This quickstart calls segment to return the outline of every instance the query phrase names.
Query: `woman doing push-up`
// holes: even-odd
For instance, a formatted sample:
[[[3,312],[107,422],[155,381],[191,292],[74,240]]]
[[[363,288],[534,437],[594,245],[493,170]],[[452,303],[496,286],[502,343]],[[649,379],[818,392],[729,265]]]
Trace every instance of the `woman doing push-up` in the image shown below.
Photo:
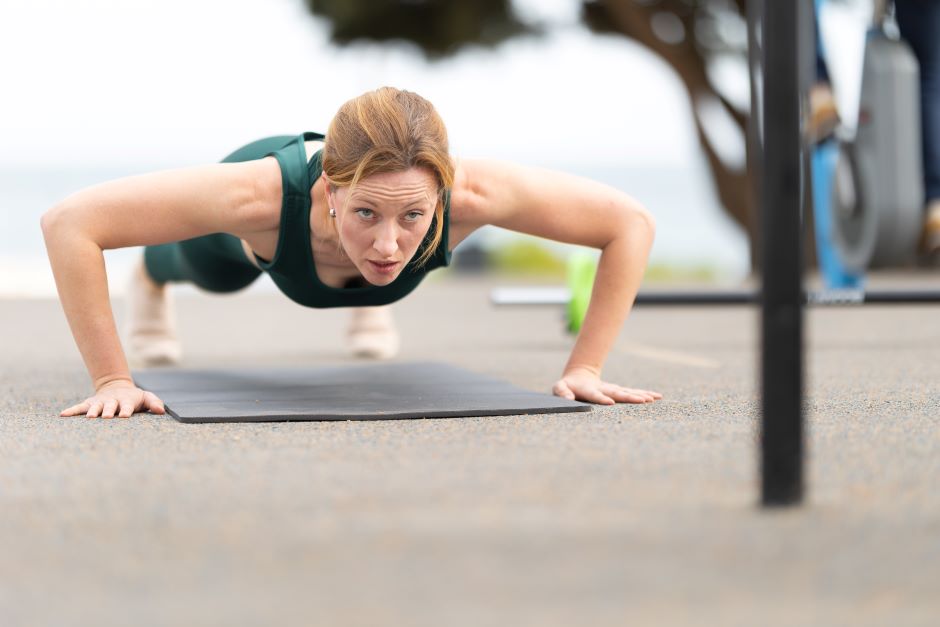
[[[134,385],[110,309],[103,250],[134,246],[146,246],[132,283],[126,344],[131,365],[174,364],[181,358],[166,283],[186,281],[215,293],[242,290],[265,271],[287,297],[308,308],[354,307],[350,337],[355,351],[380,357],[394,355],[397,339],[384,307],[410,293],[430,270],[450,264],[451,250],[478,228],[488,225],[602,250],[589,309],[573,350],[552,392],[558,396],[601,404],[650,402],[662,397],[656,392],[628,388],[602,380],[601,369],[637,294],[654,235],[654,219],[637,202],[613,188],[578,177],[487,160],[454,160],[449,153],[445,126],[431,103],[414,93],[384,87],[345,102],[331,122],[325,137],[315,133],[267,138],[242,147],[218,164],[134,176],[94,186],[71,195],[43,215],[41,224],[60,299],[95,389],[94,395],[62,412],[61,416],[128,417],[137,411],[164,412],[162,400]]]

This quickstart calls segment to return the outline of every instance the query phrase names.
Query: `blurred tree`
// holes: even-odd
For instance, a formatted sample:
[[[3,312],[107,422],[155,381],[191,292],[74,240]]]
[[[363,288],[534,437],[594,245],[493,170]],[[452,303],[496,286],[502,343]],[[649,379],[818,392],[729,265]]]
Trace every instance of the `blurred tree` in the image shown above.
[[[535,32],[535,28],[520,21],[511,10],[510,0],[305,0],[310,11],[316,16],[324,18],[330,23],[332,42],[342,45],[364,40],[383,42],[402,40],[414,43],[431,59],[454,55],[467,45],[494,46],[516,35]]]
[[[581,19],[593,32],[623,36],[638,42],[665,60],[674,70],[687,90],[699,140],[707,160],[720,201],[731,218],[748,232],[751,243],[752,267],[757,256],[755,213],[754,150],[744,150],[748,125],[748,102],[734,102],[720,78],[722,69],[733,67],[746,74],[748,59],[748,34],[744,0],[570,0],[581,4]],[[510,0],[304,0],[311,12],[330,23],[332,42],[343,45],[359,40],[379,41],[404,40],[415,44],[431,59],[456,54],[469,45],[494,46],[517,35],[539,33],[542,27],[524,23],[513,13]],[[724,140],[736,129],[742,155],[747,154],[747,159],[737,158],[717,143],[714,125],[725,125]]]

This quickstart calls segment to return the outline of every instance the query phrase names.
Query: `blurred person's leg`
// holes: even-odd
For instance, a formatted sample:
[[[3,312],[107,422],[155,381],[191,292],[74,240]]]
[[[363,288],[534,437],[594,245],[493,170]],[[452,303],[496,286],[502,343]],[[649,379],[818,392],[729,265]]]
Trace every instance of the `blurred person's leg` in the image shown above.
[[[833,93],[831,88],[829,75],[825,57],[825,52],[819,29],[819,7],[823,0],[817,0],[814,4],[815,9],[814,30],[816,72],[815,81],[809,92],[809,104],[810,116],[808,122],[808,135],[813,143],[819,143],[831,136],[840,122]]]
[[[173,300],[167,284],[155,281],[147,269],[143,256],[134,267],[125,291],[126,317],[124,328],[124,347],[131,368],[177,364],[183,355],[177,333]]]
[[[390,306],[379,306],[375,307],[358,307],[352,309],[350,323],[347,334],[349,348],[356,356],[375,359],[387,359],[397,355],[400,345],[399,334],[394,323]]]
[[[895,0],[896,17],[902,37],[911,45],[920,67],[921,106],[923,142],[922,141],[925,196],[927,204],[924,241],[924,252],[940,260],[940,3],[936,0]]]
[[[261,271],[248,261],[239,238],[225,234],[213,234],[184,241],[145,247],[143,258],[135,267],[126,291],[127,305],[127,320],[125,330],[125,346],[130,364],[135,367],[177,364],[181,360],[182,352],[177,333],[172,294],[167,285],[171,282],[188,282],[213,293],[229,293],[245,288],[260,275]]]

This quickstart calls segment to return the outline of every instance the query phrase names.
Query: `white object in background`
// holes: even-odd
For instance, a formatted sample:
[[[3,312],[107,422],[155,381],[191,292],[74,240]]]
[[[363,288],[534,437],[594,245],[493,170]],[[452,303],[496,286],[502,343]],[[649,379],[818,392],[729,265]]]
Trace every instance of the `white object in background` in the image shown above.
[[[491,302],[495,305],[566,305],[571,297],[570,289],[557,287],[503,287],[493,289],[491,293]]]
[[[866,33],[872,25],[873,0],[849,0],[841,1],[825,0],[820,3],[818,11],[819,29],[834,96],[842,124],[849,135],[854,137],[857,127]]]

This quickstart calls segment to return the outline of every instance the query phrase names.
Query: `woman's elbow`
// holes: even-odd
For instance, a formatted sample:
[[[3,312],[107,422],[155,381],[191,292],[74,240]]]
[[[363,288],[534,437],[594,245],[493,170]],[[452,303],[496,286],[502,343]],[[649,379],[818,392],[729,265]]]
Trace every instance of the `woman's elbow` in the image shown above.
[[[66,201],[62,201],[42,214],[40,218],[40,227],[45,240],[48,242],[52,240],[61,238],[64,233],[73,233],[77,231],[77,225],[75,224],[76,212],[70,208]]]
[[[655,237],[656,227],[656,222],[652,213],[638,202],[631,200],[625,212],[625,225],[624,229],[628,236],[644,235],[651,243]]]
[[[62,221],[62,216],[63,210],[58,205],[49,209],[40,216],[40,227],[44,236],[48,239]]]

